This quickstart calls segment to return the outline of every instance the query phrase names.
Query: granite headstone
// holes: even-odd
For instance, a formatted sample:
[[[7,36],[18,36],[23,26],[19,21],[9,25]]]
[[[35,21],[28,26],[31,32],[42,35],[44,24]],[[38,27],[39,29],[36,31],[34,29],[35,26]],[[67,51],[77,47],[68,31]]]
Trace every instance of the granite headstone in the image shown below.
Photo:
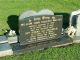
[[[20,33],[19,40],[21,45],[24,45],[34,43],[40,42],[44,41],[57,39],[60,38],[62,30],[62,16],[60,15],[53,15],[55,14],[51,12],[53,11],[45,10],[41,10],[41,11],[37,13],[32,13],[34,12],[28,11],[27,13],[31,12],[31,15],[28,16],[27,14],[24,18],[21,16],[19,16],[23,18],[19,18],[19,30],[20,28],[19,33]],[[21,14],[24,15],[26,14]]]

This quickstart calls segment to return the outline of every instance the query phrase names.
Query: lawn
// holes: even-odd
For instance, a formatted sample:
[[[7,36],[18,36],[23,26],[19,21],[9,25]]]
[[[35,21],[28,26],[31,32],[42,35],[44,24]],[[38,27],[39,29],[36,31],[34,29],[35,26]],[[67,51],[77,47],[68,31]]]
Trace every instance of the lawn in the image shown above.
[[[71,12],[80,8],[80,0],[0,0],[0,34],[1,36],[4,32],[3,30],[7,29],[11,29],[10,28],[7,21],[8,21],[10,16],[18,16],[23,12],[27,10],[32,10],[30,9],[37,11],[38,11],[45,8],[52,10],[53,12],[60,13],[71,13]],[[28,53],[27,52],[24,54],[12,56],[8,56],[6,57],[0,58],[0,60],[80,60],[80,44],[74,44],[66,47],[56,48],[49,48],[45,50],[41,51],[36,51]],[[67,20],[66,17],[65,19]],[[13,24],[15,23],[14,21]]]

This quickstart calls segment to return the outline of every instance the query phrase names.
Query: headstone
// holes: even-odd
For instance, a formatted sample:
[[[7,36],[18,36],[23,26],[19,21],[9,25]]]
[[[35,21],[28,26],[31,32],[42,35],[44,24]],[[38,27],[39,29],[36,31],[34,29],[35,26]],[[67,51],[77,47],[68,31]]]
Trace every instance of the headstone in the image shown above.
[[[36,14],[36,12],[32,10],[28,10],[30,11],[26,11],[22,13],[19,17],[19,20],[22,20],[27,17],[32,16]]]
[[[70,26],[73,26],[77,31],[76,32],[76,36],[80,36],[80,30],[79,32],[80,28],[80,10],[76,10],[78,11],[74,11],[71,13],[70,20]]]
[[[56,16],[52,15],[41,15],[43,16],[39,15],[41,16],[37,15],[39,16],[31,16],[20,21],[19,20],[20,34],[19,40],[21,45],[23,45],[33,43],[44,41],[55,39],[56,39],[60,38],[62,29],[62,16],[60,16],[54,15]]]
[[[13,55],[13,52],[10,45],[7,43],[2,43],[4,44],[0,44],[0,57],[8,55]]]
[[[77,19],[78,15],[80,15],[80,10],[76,10],[78,11],[74,11],[71,13],[70,20],[70,26],[74,26],[76,29]]]
[[[53,11],[52,11],[48,9],[42,9],[44,10],[40,10],[36,15],[54,15]]]

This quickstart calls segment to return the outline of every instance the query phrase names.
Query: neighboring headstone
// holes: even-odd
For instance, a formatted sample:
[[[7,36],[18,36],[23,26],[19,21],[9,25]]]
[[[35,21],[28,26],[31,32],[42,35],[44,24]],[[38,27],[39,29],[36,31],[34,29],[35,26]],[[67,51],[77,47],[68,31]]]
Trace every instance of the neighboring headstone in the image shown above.
[[[39,42],[44,41],[55,39],[56,39],[60,38],[62,30],[62,16],[58,15],[53,16],[55,15],[39,15],[41,16],[37,15],[39,16],[31,16],[22,20],[19,21],[19,23],[20,31],[19,29],[20,33],[19,40],[21,45],[30,44],[31,43],[35,43]]]
[[[8,41],[6,36],[5,36],[0,36],[0,44],[3,43],[9,42]]]
[[[54,15],[53,11],[52,11],[48,9],[44,9],[40,11],[35,15]]]
[[[36,12],[32,10],[28,10],[30,11],[26,11],[22,13],[19,17],[19,20],[22,20],[27,17],[32,16],[36,14]]]
[[[4,44],[0,44],[0,57],[8,55],[13,55],[13,52],[10,45],[7,43],[2,43]]]
[[[79,32],[80,28],[80,10],[76,10],[78,11],[74,11],[71,13],[70,20],[70,26],[73,26],[76,30],[76,36],[80,36],[80,30]]]
[[[40,15],[54,15],[53,11],[52,11],[48,9],[43,9],[38,12],[31,10],[26,11],[22,13],[19,17],[19,20],[22,20],[27,17]]]
[[[79,14],[80,16],[80,9],[75,11],[74,10],[71,14],[70,19],[70,26],[74,26],[76,29],[77,17]]]
[[[74,11],[72,12],[70,18],[70,26],[73,26],[75,28],[76,32],[74,39],[73,38],[73,43],[80,43],[80,9],[76,11]]]

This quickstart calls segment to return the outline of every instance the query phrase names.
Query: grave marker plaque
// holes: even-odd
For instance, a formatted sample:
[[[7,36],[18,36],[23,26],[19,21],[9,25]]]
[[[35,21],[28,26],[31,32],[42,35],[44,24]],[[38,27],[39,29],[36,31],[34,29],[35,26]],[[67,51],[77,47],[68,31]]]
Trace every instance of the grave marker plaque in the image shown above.
[[[54,40],[60,38],[62,30],[62,16],[60,15],[40,15],[36,16],[32,16],[25,18],[24,19],[19,21],[19,25],[20,31],[19,29],[20,34],[19,39],[21,45],[29,44],[34,43],[45,41],[50,40]]]

